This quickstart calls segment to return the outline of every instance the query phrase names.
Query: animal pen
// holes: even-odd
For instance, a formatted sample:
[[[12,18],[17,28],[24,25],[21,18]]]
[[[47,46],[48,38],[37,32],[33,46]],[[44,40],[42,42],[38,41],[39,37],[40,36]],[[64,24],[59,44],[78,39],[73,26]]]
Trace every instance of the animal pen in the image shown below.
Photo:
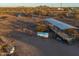
[[[48,25],[50,30],[49,31],[49,37],[52,38],[56,39],[57,40],[61,40],[69,44],[71,44],[73,42],[78,40],[79,38],[79,29],[78,28],[65,23],[52,18],[48,18],[48,19],[43,20],[46,22],[47,22]]]

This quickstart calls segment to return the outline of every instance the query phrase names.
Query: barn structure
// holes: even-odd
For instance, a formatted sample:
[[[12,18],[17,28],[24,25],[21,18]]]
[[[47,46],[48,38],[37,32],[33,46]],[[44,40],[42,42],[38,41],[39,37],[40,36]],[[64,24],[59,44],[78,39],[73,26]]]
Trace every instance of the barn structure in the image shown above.
[[[44,20],[46,23],[47,21],[47,23],[49,27],[49,37],[52,38],[59,40],[62,40],[68,43],[72,43],[74,41],[79,39],[79,29],[78,28],[73,26],[60,21],[52,18],[48,18]]]

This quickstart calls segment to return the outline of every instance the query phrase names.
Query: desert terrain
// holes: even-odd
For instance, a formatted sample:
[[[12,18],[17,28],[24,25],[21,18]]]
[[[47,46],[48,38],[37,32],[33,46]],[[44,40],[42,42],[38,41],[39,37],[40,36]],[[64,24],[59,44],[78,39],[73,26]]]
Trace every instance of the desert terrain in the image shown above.
[[[7,14],[9,10],[8,10],[8,8],[7,8],[7,13],[4,12],[4,13],[1,13],[1,15],[0,15],[0,35],[7,36],[9,39],[13,39],[16,40],[16,44],[15,44],[16,45],[16,50],[15,53],[13,54],[14,56],[72,56],[73,55],[73,56],[79,56],[79,51],[78,51],[79,50],[79,42],[76,43],[76,44],[73,45],[68,45],[62,42],[62,41],[58,41],[54,39],[50,39],[49,37],[48,39],[43,38],[36,35],[35,26],[36,26],[36,23],[41,22],[42,20],[51,17],[51,18],[54,18],[58,20],[65,22],[64,22],[74,26],[79,27],[79,19],[78,16],[77,16],[77,18],[69,18],[64,16],[62,16],[62,13],[64,13],[65,12],[66,13],[67,11],[65,11],[61,13],[60,11],[57,11],[58,12],[54,11],[54,14],[55,12],[59,14],[56,14],[56,16],[55,16],[52,14],[53,12],[52,12],[52,8],[49,8],[49,7],[44,7],[44,8],[42,7],[41,8],[39,7],[39,8],[35,9],[36,12],[33,13],[38,14],[37,12],[38,12],[38,10],[40,8],[40,10],[39,10],[41,12],[40,10],[42,10],[43,13],[41,15],[39,14],[39,15],[30,15],[29,17],[28,15],[22,16],[21,15],[19,16],[19,15],[17,16],[15,14]],[[26,14],[32,13],[32,9],[34,10],[33,8],[29,8],[29,9],[21,9],[22,10],[24,11],[24,10],[27,10],[26,13],[24,12]],[[47,15],[48,13],[46,13],[46,11],[50,11],[51,10],[51,12],[49,12],[49,15]],[[19,10],[19,13],[20,13],[20,9],[16,9],[17,11]],[[30,10],[29,12],[27,12],[28,10]],[[4,10],[4,8],[1,9]],[[43,8],[43,9],[41,9],[41,8]],[[58,17],[57,15],[59,15]],[[12,9],[13,10],[14,8]],[[24,13],[22,12],[22,13]],[[10,9],[11,10],[11,9]],[[46,10],[45,9],[46,9]],[[44,11],[45,10],[45,11]],[[52,12],[52,13],[51,12]],[[58,13],[59,12],[59,13]],[[64,15],[64,14],[63,14]],[[78,15],[78,14],[77,15]],[[62,16],[62,17],[61,17]]]

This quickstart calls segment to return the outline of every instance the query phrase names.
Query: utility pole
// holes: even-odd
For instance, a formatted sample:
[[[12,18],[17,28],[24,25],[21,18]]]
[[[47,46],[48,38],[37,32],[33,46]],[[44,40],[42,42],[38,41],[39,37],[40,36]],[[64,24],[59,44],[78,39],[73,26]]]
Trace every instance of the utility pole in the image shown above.
[[[60,7],[62,10],[62,0],[61,0]]]
[[[61,1],[59,6],[59,10],[60,10],[64,9],[62,7],[62,0]]]

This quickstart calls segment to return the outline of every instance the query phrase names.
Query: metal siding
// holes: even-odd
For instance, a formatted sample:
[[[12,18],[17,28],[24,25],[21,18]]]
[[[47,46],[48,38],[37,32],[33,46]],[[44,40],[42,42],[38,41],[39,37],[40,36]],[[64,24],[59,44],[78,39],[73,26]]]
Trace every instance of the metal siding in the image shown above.
[[[64,30],[72,28],[77,28],[73,26],[72,26],[60,21],[56,20],[52,18],[47,18],[49,19],[45,19],[46,21],[55,26],[62,30]]]

